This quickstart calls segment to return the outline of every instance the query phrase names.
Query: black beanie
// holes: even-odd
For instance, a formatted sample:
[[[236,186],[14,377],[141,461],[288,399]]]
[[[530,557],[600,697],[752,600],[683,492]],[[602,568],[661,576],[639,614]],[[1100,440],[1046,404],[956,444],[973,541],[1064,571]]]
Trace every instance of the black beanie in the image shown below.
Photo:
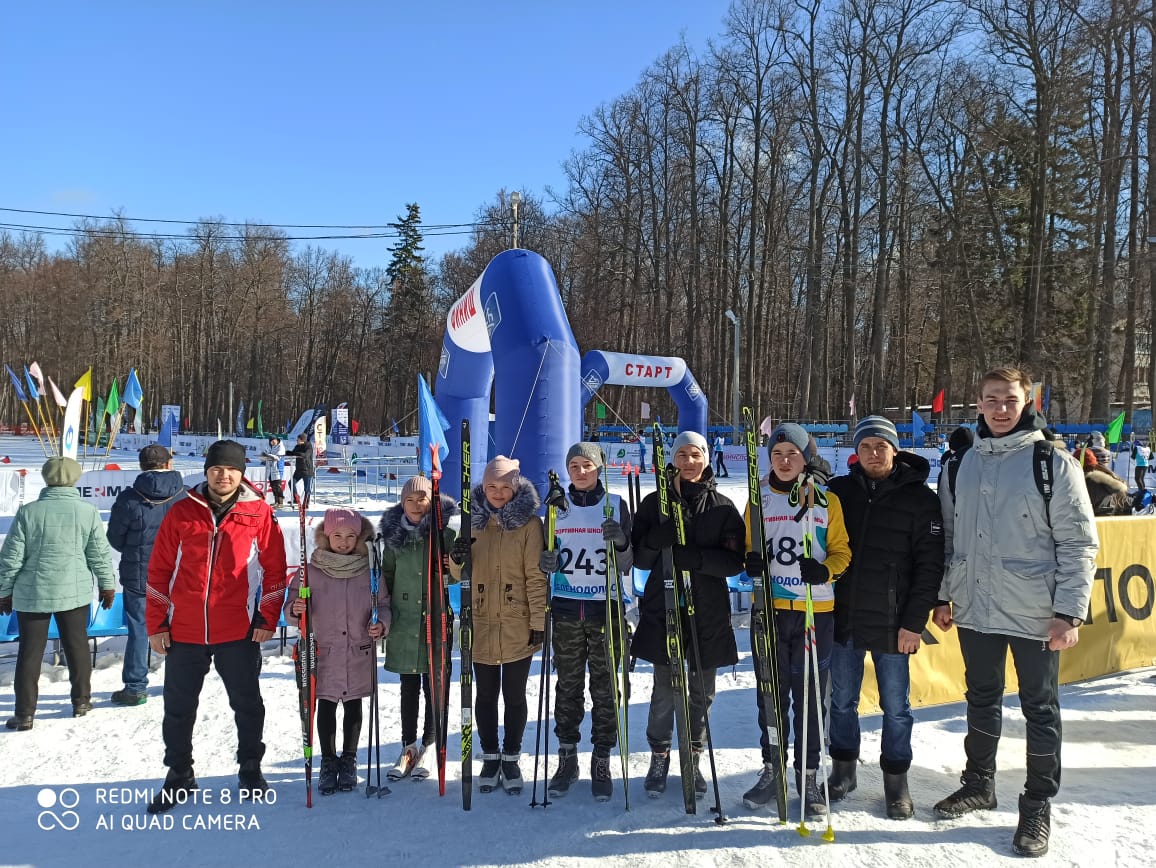
[[[204,468],[206,472],[212,466],[223,466],[238,469],[243,473],[247,470],[247,465],[245,448],[238,442],[231,440],[221,440],[213,443],[206,452]]]

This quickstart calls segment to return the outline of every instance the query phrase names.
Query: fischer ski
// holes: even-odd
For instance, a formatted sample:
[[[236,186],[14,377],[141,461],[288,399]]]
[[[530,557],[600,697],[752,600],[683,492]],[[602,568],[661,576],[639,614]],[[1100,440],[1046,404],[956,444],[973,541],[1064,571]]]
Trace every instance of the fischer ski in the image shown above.
[[[377,651],[380,640],[373,640],[372,645],[373,678],[370,698],[367,755],[367,765],[365,795],[367,799],[375,795],[380,798],[391,793],[390,788],[382,784],[381,773],[380,713],[378,706],[378,694]],[[370,560],[371,626],[379,623],[379,596],[381,563],[380,536],[369,541]],[[370,785],[370,765],[372,761],[376,770],[376,785]]]
[[[629,792],[629,725],[627,641],[622,583],[623,578],[618,568],[616,546],[608,541],[605,548],[606,580],[606,602],[605,641],[613,700],[615,704],[618,745],[621,763],[625,810],[630,811]],[[604,463],[602,470],[604,493],[604,519],[616,519],[609,486],[609,473]],[[619,668],[622,680],[619,684]]]
[[[751,621],[752,647],[758,694],[767,724],[766,736],[775,754],[776,776],[775,798],[779,822],[785,825],[788,821],[788,802],[785,742],[779,705],[779,677],[777,655],[777,638],[772,599],[768,593],[765,574],[751,578],[753,585]],[[765,529],[758,461],[755,422],[751,408],[745,406],[742,411],[747,456],[748,508],[752,548],[761,554],[767,567],[772,561],[766,548]]]
[[[434,443],[429,446],[431,451],[432,515],[429,544],[426,626],[431,699],[439,789],[439,795],[445,796],[445,774],[448,713],[447,656],[452,650],[446,647],[447,608],[443,566],[443,535],[444,524],[440,499],[441,469],[438,444]]]
[[[461,658],[460,688],[461,692],[461,771],[463,810],[470,811],[472,804],[473,707],[472,660],[472,558],[468,552],[462,566],[459,587],[461,592],[459,638]],[[461,534],[472,538],[471,501],[472,496],[470,422],[463,419],[461,426]]]
[[[302,496],[299,508],[301,552],[299,598],[305,601],[305,610],[299,617],[299,638],[294,653],[295,674],[299,693],[299,706],[302,728],[305,780],[307,788],[307,807],[312,808],[312,779],[313,727],[316,699],[317,649],[311,610],[311,592],[308,579],[306,526],[309,493],[307,489]]]
[[[667,647],[675,702],[675,719],[684,808],[687,814],[697,814],[697,808],[694,784],[694,770],[690,738],[689,700],[681,614],[672,547],[662,550],[662,567],[666,616]],[[674,521],[669,489],[674,468],[666,464],[661,424],[655,423],[653,427],[653,445],[660,513],[664,521]]]

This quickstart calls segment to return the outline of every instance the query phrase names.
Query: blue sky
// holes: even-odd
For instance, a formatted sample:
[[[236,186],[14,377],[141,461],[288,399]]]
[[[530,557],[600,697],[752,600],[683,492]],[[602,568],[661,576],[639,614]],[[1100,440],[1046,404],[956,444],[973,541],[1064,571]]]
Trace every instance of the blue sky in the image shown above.
[[[381,224],[405,214],[405,202],[418,201],[426,224],[467,223],[502,187],[544,194],[546,186],[563,187],[562,162],[581,141],[576,131],[580,117],[633,87],[643,69],[684,36],[697,51],[722,33],[727,0],[537,0],[428,0],[414,3],[271,0],[164,2],[157,0],[7,4],[0,15],[0,207],[106,215],[116,208],[131,218],[255,220],[281,224]],[[358,265],[385,264],[389,241],[316,241],[353,256]],[[70,226],[71,220],[0,212],[0,222]],[[464,237],[427,238],[427,256],[463,246]]]

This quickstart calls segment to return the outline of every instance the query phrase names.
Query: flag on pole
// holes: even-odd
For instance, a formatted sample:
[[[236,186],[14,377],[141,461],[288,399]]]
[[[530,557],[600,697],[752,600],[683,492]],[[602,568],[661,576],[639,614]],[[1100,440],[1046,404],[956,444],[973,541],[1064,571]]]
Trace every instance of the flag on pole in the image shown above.
[[[922,438],[927,430],[931,427],[926,424],[918,412],[912,411],[912,432],[913,440],[916,438]]]
[[[1108,445],[1112,445],[1118,443],[1121,439],[1125,416],[1125,412],[1121,412],[1109,425],[1106,432],[1106,440]]]
[[[139,411],[143,398],[143,392],[135,371],[135,367],[130,369],[126,382],[123,398],[124,403],[133,408]]]
[[[37,389],[37,385],[34,379],[31,375],[28,367],[26,365],[24,372],[25,382],[27,383],[29,396],[32,401],[38,401],[40,397],[40,393]]]
[[[641,411],[640,415],[642,420],[648,420],[650,417],[651,408],[649,402],[641,402]]]
[[[62,456],[76,459],[80,438],[80,429],[83,394],[83,390],[77,386],[71,393],[66,405],[61,432],[61,452]]]
[[[19,377],[14,373],[10,367],[6,363],[5,367],[9,375],[17,394],[18,400],[22,402],[27,402],[27,397],[22,387]]]
[[[941,388],[934,398],[931,404],[931,411],[934,413],[943,413],[944,409],[945,390]]]
[[[392,421],[392,431],[395,436],[400,435],[399,427],[396,419],[394,418]]]
[[[54,402],[62,409],[67,408],[67,402],[62,393],[51,377],[48,377],[48,382],[51,388]]]
[[[243,400],[241,400],[235,416],[234,425],[235,425],[234,432],[236,436],[243,437],[245,433],[245,406]]]
[[[448,454],[448,443],[445,432],[449,427],[449,423],[437,405],[432,394],[423,376],[419,374],[419,405],[418,409],[419,423],[419,462],[421,470],[427,475],[431,475],[433,468],[431,446],[436,444],[441,455]]]
[[[158,444],[165,447],[171,451],[174,422],[174,416],[166,412],[157,440]]]
[[[91,403],[92,397],[92,367],[90,366],[82,376],[74,383],[74,388],[79,388],[83,390],[83,400]]]
[[[262,411],[263,399],[259,400],[258,399],[256,421],[256,431],[259,437],[265,438],[265,434],[263,424],[263,416]]]
[[[120,405],[118,384],[115,377],[110,388],[109,394],[105,406],[105,411],[109,416],[113,416],[119,411]]]
[[[855,396],[851,395],[849,402],[849,409],[851,418],[854,419],[856,415],[855,402]]]
[[[1045,388],[1042,411],[1046,415],[1048,413],[1050,406],[1050,398],[1051,386],[1049,382]]]
[[[35,360],[28,367],[28,371],[36,380],[39,386],[39,391],[42,395],[47,393],[44,387],[44,377],[39,365]]]
[[[254,431],[255,425],[255,420],[251,417],[247,422],[245,427],[247,431]]]

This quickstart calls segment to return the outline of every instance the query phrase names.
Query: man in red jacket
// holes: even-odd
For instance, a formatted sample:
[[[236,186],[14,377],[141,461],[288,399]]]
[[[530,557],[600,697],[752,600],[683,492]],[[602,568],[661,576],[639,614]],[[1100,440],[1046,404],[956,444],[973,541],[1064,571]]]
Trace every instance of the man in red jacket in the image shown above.
[[[268,505],[256,490],[242,479],[247,464],[243,445],[226,439],[210,445],[205,458],[206,482],[189,490],[187,497],[173,505],[160,526],[149,563],[146,620],[152,651],[166,657],[163,732],[167,778],[147,809],[152,813],[167,811],[198,786],[193,773],[192,736],[202,683],[212,663],[224,683],[238,730],[239,784],[243,797],[268,790],[262,771],[264,707],[259,688],[260,644],[273,636],[285,592],[286,564],[283,536]]]

